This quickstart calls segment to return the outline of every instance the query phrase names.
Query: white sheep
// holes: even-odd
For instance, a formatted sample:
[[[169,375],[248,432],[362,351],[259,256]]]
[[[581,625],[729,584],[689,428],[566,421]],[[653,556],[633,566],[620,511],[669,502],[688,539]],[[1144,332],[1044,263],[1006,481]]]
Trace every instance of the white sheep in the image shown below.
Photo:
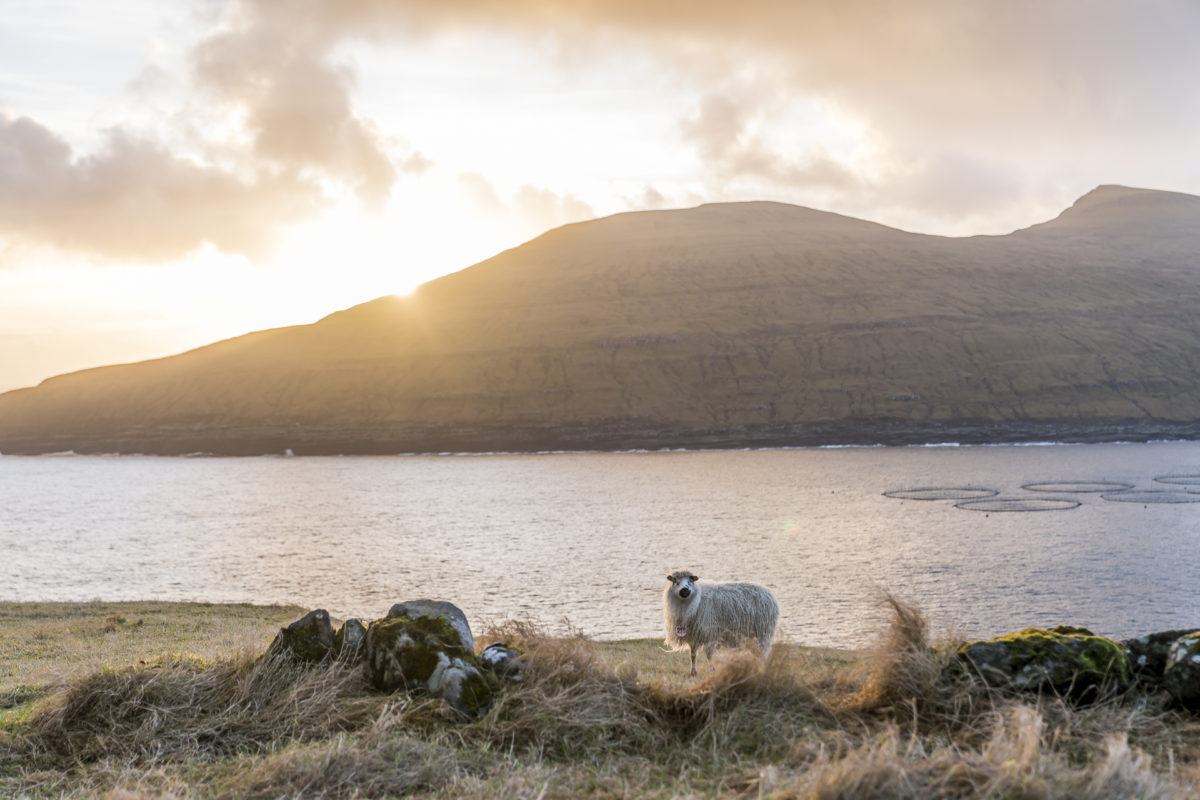
[[[779,613],[777,601],[771,591],[762,585],[750,583],[719,583],[701,582],[691,571],[678,571],[666,576],[670,584],[664,592],[663,605],[666,645],[673,650],[690,649],[692,676],[696,675],[696,658],[698,649],[702,647],[709,661],[716,646],[736,646],[749,639],[758,642],[764,659],[770,649]]]

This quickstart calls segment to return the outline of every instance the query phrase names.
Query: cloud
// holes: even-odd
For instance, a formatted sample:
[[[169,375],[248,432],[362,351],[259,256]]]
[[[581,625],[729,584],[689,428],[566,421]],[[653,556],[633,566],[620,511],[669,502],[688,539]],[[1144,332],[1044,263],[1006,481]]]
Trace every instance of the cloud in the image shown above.
[[[401,172],[409,175],[418,176],[422,175],[434,166],[434,162],[422,154],[417,152],[413,152],[406,156],[400,163],[399,167]]]
[[[520,187],[513,197],[512,206],[517,217],[543,229],[596,217],[593,207],[570,194],[559,194],[548,189],[527,184]]]
[[[207,242],[227,251],[261,253],[277,229],[318,211],[331,184],[349,187],[365,205],[383,205],[399,179],[429,170],[430,160],[383,133],[354,107],[357,72],[339,55],[345,42],[364,41],[390,46],[464,30],[520,38],[576,70],[626,53],[654,60],[678,93],[695,100],[677,119],[678,137],[700,160],[702,176],[636,175],[649,189],[637,204],[648,208],[704,188],[707,200],[758,195],[878,216],[880,209],[911,219],[980,216],[1042,191],[1072,193],[1100,182],[1169,183],[1193,157],[1191,144],[1200,134],[1200,96],[1191,85],[1200,68],[1200,51],[1191,44],[1200,22],[1200,5],[1188,0],[1057,0],[934,0],[900,5],[888,0],[746,0],[730,2],[607,0],[228,0],[189,54],[191,88],[200,92],[181,117],[201,111],[221,119],[221,127],[198,125],[169,140],[114,127],[94,154],[76,155],[58,135],[29,118],[0,118],[0,235],[136,261],[179,256]],[[593,215],[591,207],[570,193],[529,185],[502,199],[483,177],[466,174],[459,181],[463,195],[513,223],[550,226]],[[839,135],[796,117],[795,108],[814,102],[863,131],[859,149],[837,147]],[[147,72],[134,88],[145,90],[164,77]]]
[[[795,154],[784,154],[774,149],[763,137],[751,118],[757,110],[741,98],[725,92],[708,94],[702,101],[699,111],[681,123],[683,139],[695,145],[703,162],[714,175],[724,181],[747,177],[753,177],[795,188],[811,188],[841,192],[857,190],[861,181],[848,166],[832,158],[822,145],[812,145]]]
[[[94,153],[76,154],[61,136],[31,118],[0,114],[0,234],[14,244],[30,243],[112,259],[148,262],[181,257],[209,242],[221,250],[257,257],[267,252],[278,229],[314,215],[328,200],[329,182],[349,186],[363,203],[379,208],[387,198],[399,173],[420,175],[433,163],[398,140],[390,143],[367,121],[352,111],[353,71],[332,61],[331,51],[347,33],[336,26],[326,28],[304,6],[236,0],[226,5],[219,25],[191,49],[191,89],[201,91],[176,118],[185,123],[174,132],[138,133],[117,125],[104,133],[100,147]],[[167,82],[163,68],[150,64],[127,87],[134,95],[146,95]],[[389,144],[402,154],[398,167],[387,154]]]
[[[710,191],[732,191],[739,181],[763,191],[787,192],[806,187],[812,196],[872,207],[926,204],[931,216],[952,215],[965,195],[974,210],[1002,204],[1023,193],[1074,192],[1111,179],[1175,182],[1200,133],[1200,96],[1190,84],[1200,69],[1200,51],[1191,44],[1200,23],[1200,5],[1188,0],[1155,0],[1134,4],[1113,0],[1037,1],[944,0],[899,4],[885,0],[750,0],[730,2],[611,0],[411,0],[403,4],[354,3],[322,6],[324,14],[358,26],[370,15],[389,17],[394,32],[401,8],[410,33],[457,29],[507,31],[563,53],[634,52],[652,56],[673,73],[680,91],[701,97],[699,111],[680,119],[680,134],[703,161]],[[779,134],[795,123],[780,110],[814,100],[861,127],[869,138],[870,150],[852,158],[832,148],[782,146]],[[967,167],[957,178],[954,165]],[[931,191],[941,184],[950,194]]]
[[[103,148],[88,157],[75,158],[66,142],[32,119],[0,114],[0,235],[109,258],[149,262],[183,256],[207,242],[226,252],[259,253],[268,247],[274,227],[299,220],[313,211],[320,197],[317,188],[287,172],[264,173],[251,180],[171,154],[158,144],[120,129],[108,130]]]
[[[255,157],[289,167],[315,170],[350,184],[362,202],[378,206],[385,201],[397,176],[378,130],[367,120],[353,115],[350,98],[355,76],[350,67],[333,64],[331,51],[338,40],[336,28],[324,28],[316,18],[306,18],[303,4],[242,2],[231,4],[228,23],[205,39],[191,52],[196,84],[223,103],[241,111]]]
[[[668,206],[668,200],[666,196],[651,184],[646,184],[639,195],[624,198],[625,203],[633,210],[655,210],[664,208]]]
[[[1182,94],[1200,57],[1189,45],[1200,17],[1200,7],[1189,0],[1156,0],[1132,5],[1121,0],[1013,0],[999,4],[986,0],[929,0],[899,5],[889,0],[751,0],[697,3],[690,0],[510,0],[410,0],[399,4],[362,0],[315,0],[287,5],[287,14],[332,35],[371,36],[378,39],[452,29],[505,30],[538,38],[544,45],[551,34],[560,43],[621,35],[638,38],[655,52],[708,81],[750,60],[771,59],[789,71],[793,87],[837,96],[919,124],[924,120],[957,120],[958,125],[981,125],[1016,114],[1024,126],[1072,120],[1085,124],[1103,118],[1139,126],[1139,119],[1177,116],[1180,104],[1195,109],[1195,101]],[[252,6],[281,15],[281,3],[260,0]]]
[[[387,45],[464,30],[523,38],[573,69],[626,52],[656,59],[681,91],[698,98],[694,112],[679,119],[679,135],[701,160],[706,190],[716,195],[749,193],[864,209],[902,207],[950,220],[965,208],[982,213],[1038,186],[1066,192],[1115,179],[1107,173],[1118,159],[1137,175],[1170,175],[1200,132],[1200,99],[1189,82],[1200,69],[1200,52],[1190,44],[1200,22],[1200,6],[1187,0],[1150,0],[1136,5],[1115,0],[1010,1],[939,0],[899,5],[889,0],[748,0],[737,2],[610,0],[410,0],[400,4],[368,0],[232,0],[220,28],[195,49],[196,80],[220,102],[240,109],[256,156],[276,164],[316,171],[350,184],[368,203],[384,197],[400,172],[420,171],[423,156],[392,164],[380,133],[352,111],[353,71],[333,59],[340,42],[362,39]],[[866,145],[853,154],[807,129],[789,111],[812,101],[861,129]],[[531,213],[549,217],[544,202],[526,197]]]
[[[474,207],[490,215],[498,215],[506,212],[505,204],[501,201],[492,184],[482,175],[472,172],[466,172],[459,175],[459,184],[460,190]]]
[[[536,233],[565,224],[594,218],[596,214],[591,206],[570,194],[560,194],[546,188],[527,184],[520,187],[507,201],[501,198],[490,181],[482,175],[472,172],[459,175],[460,191],[476,209],[491,217],[519,228],[526,233]]]

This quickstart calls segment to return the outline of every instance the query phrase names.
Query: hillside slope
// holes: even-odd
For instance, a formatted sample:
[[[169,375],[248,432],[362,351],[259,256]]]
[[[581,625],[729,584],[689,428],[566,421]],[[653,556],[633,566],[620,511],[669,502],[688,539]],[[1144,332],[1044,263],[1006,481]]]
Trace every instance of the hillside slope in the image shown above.
[[[73,373],[0,396],[0,452],[343,453],[886,442],[1139,438],[1200,435],[1200,197],[1105,185],[1086,195],[1054,220],[1003,236],[948,238],[914,234],[811,209],[766,202],[708,205],[686,210],[627,213],[558,229],[467,269],[424,285],[407,298],[383,297],[303,326],[258,332],[169,358]]]

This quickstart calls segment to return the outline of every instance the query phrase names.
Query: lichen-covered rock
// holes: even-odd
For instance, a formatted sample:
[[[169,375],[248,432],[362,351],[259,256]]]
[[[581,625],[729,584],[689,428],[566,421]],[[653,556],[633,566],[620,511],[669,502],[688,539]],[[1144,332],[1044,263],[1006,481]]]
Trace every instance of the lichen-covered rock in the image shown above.
[[[1061,626],[1051,629],[1031,628],[991,640],[967,644],[958,651],[958,658],[973,672],[992,685],[1034,691],[1049,689],[1072,697],[1081,697],[1090,690],[1100,686],[1126,686],[1130,677],[1129,665],[1123,647],[1116,642],[1094,634],[1085,628]]]
[[[387,618],[428,616],[443,617],[453,626],[458,633],[464,647],[474,653],[474,638],[464,613],[455,604],[444,601],[434,601],[426,599],[420,599],[394,604],[387,614]]]
[[[394,691],[398,689],[420,690],[441,698],[462,715],[469,717],[481,714],[491,702],[492,686],[484,675],[475,654],[465,647],[457,630],[445,616],[418,615],[414,617],[398,616],[375,621],[368,627],[365,643],[365,656],[368,679],[380,691]]]
[[[1181,629],[1154,633],[1131,639],[1125,640],[1121,643],[1126,653],[1133,676],[1140,681],[1154,685],[1160,684],[1163,680],[1171,646],[1177,639],[1200,631],[1200,629]]]
[[[485,667],[498,676],[514,681],[522,681],[526,667],[522,651],[502,643],[492,643],[483,649],[479,655],[479,659]]]
[[[361,655],[366,636],[367,628],[360,620],[353,618],[343,623],[334,634],[333,652],[336,657],[355,662]]]
[[[319,662],[332,655],[334,644],[334,637],[331,620],[327,611],[323,609],[314,609],[300,619],[281,629],[269,647],[268,652],[284,652],[306,662]]]
[[[1190,707],[1200,706],[1200,632],[1194,632],[1177,638],[1170,646],[1163,676],[1163,683],[1168,692],[1177,700]]]

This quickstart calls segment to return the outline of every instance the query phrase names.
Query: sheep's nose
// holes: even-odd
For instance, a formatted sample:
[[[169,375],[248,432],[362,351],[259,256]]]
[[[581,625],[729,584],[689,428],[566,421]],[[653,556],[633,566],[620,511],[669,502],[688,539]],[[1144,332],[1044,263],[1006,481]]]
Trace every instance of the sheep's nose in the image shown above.
[[[686,598],[690,596],[691,592],[690,588],[684,587],[679,590],[679,596],[682,598]]]

